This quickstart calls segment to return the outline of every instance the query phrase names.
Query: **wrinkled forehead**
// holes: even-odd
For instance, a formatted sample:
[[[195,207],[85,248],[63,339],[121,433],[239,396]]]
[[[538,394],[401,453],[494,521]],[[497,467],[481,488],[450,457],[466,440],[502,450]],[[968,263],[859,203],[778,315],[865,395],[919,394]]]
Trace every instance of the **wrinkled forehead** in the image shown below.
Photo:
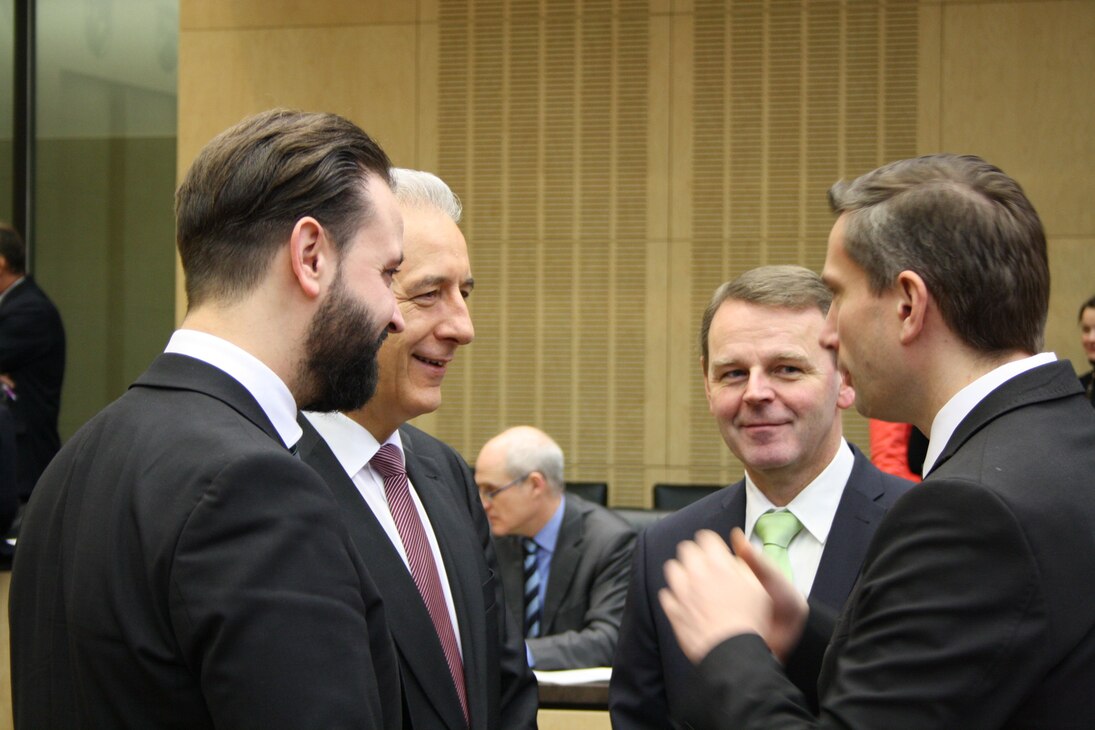
[[[825,318],[821,311],[815,307],[797,309],[761,305],[737,300],[727,300],[716,312],[708,338],[711,363],[715,364],[720,361],[749,359],[763,361],[782,358],[787,359],[812,360],[823,353],[819,341]]]
[[[461,282],[472,277],[467,245],[463,234],[456,223],[441,210],[431,207],[413,207],[403,206],[404,248],[404,259],[403,273],[440,278]]]

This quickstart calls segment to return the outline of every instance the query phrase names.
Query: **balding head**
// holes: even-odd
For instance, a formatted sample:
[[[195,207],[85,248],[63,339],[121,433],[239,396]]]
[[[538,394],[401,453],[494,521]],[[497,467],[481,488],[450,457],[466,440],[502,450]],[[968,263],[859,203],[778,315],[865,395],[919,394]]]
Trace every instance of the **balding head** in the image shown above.
[[[484,445],[476,462],[476,482],[493,531],[496,536],[516,534],[528,537],[534,536],[552,516],[557,508],[564,489],[564,456],[558,444],[544,432],[531,426],[518,426],[502,432]]]

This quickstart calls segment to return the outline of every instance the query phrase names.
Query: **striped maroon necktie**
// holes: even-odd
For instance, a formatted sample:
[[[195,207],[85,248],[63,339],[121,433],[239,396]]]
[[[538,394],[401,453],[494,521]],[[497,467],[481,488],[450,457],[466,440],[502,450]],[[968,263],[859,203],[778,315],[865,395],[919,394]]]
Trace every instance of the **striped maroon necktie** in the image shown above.
[[[390,443],[382,445],[370,463],[383,478],[385,494],[408,559],[411,574],[434,625],[460,701],[465,720],[470,724],[463,667],[452,623],[447,608],[436,564],[420,517],[410,494],[409,484],[399,447]]]

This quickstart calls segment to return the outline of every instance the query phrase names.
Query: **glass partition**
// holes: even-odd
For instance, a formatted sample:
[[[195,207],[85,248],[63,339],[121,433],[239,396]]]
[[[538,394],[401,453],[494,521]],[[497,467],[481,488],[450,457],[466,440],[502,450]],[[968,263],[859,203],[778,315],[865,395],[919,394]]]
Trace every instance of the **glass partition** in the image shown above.
[[[14,0],[0,0],[0,220],[11,221],[13,206],[13,137],[14,113]]]
[[[163,347],[173,327],[175,270],[173,208],[176,148],[176,77],[178,30],[178,0],[39,0],[37,7],[37,153],[34,260],[36,278],[59,307],[66,327],[68,354],[60,424],[63,439],[124,390]],[[0,8],[11,6],[13,0],[0,0]]]

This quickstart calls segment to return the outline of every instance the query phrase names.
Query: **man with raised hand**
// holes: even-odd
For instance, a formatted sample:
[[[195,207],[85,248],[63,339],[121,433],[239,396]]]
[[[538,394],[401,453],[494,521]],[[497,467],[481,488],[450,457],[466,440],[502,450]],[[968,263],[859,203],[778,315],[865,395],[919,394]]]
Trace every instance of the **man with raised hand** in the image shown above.
[[[1041,351],[1049,300],[1049,270],[1043,225],[1018,183],[978,157],[940,154],[895,162],[830,190],[831,207],[839,216],[830,235],[823,277],[835,294],[821,342],[836,352],[857,391],[856,406],[866,416],[913,424],[930,436],[922,483],[899,500],[878,527],[855,589],[835,626],[816,607],[800,600],[770,563],[760,558],[739,533],[732,538],[737,558],[711,532],[683,545],[666,570],[669,587],[662,600],[685,654],[698,663],[708,715],[700,727],[809,727],[1068,728],[1095,727],[1095,614],[1080,587],[1095,584],[1095,448],[1095,417],[1070,364]],[[799,670],[817,676],[821,714],[812,714],[780,665],[779,658],[817,657],[828,640],[824,661]]]

